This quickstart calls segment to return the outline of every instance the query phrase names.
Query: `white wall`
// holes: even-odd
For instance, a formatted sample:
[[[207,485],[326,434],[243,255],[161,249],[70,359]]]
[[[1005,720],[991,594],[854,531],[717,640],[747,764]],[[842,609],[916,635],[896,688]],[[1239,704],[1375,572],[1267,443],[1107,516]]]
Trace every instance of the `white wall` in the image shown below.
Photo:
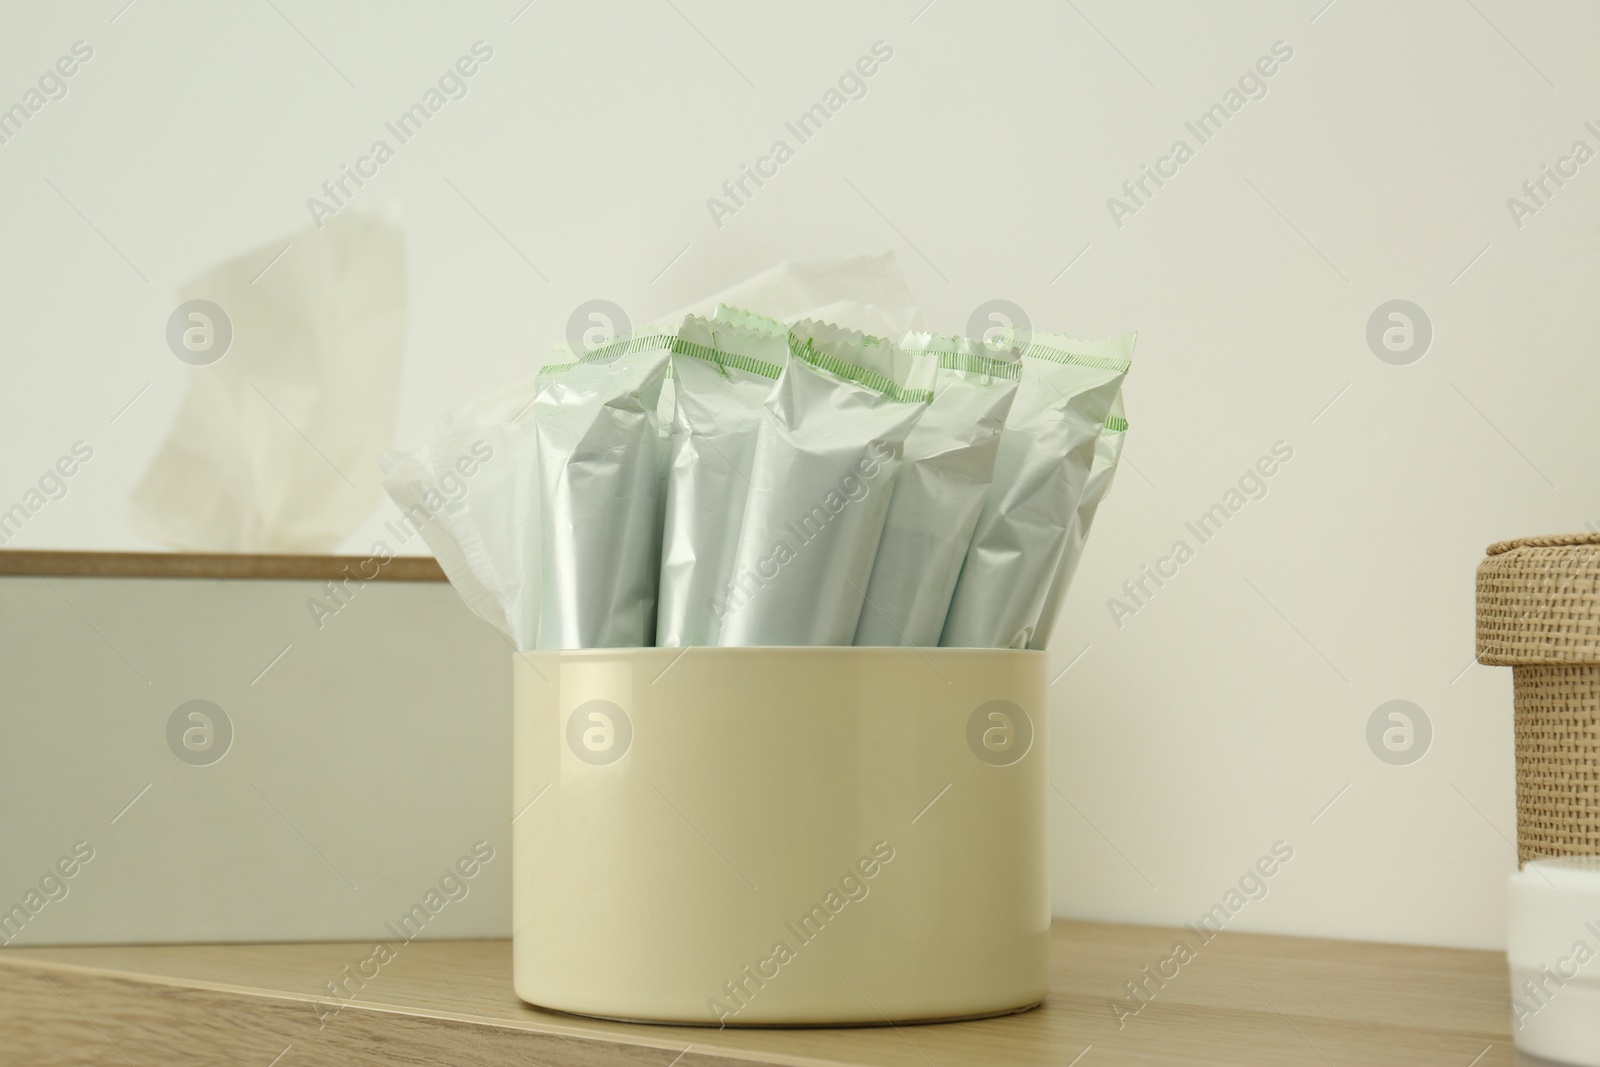
[[[1296,856],[1234,923],[1239,928],[1468,945],[1497,945],[1514,832],[1509,672],[1471,666],[1473,568],[1485,544],[1502,536],[1576,529],[1600,517],[1592,433],[1600,162],[1591,163],[1518,227],[1505,201],[1581,139],[1600,150],[1600,74],[1593,56],[1600,14],[1592,5],[1366,3],[985,5],[916,0],[876,5],[627,4],[329,5],[109,1],[7,14],[0,38],[0,104],[10,104],[80,38],[95,55],[0,153],[0,507],[10,505],[78,438],[93,442],[96,458],[11,543],[17,547],[136,548],[125,505],[195,372],[166,351],[162,332],[178,285],[212,263],[306,225],[307,199],[480,38],[495,57],[360,196],[403,200],[408,218],[412,321],[397,439],[419,443],[440,411],[531,370],[579,302],[605,296],[645,320],[781,260],[894,248],[935,327],[958,330],[982,300],[1013,299],[1040,325],[1090,335],[1135,327],[1142,337],[1126,396],[1134,431],[1052,653],[1062,676],[1051,739],[1055,778],[1056,908],[1063,915],[1159,922],[1195,918],[1280,838]],[[705,202],[880,39],[894,57],[738,214],[715,225]],[[1158,157],[1277,40],[1294,50],[1266,87],[1136,213],[1114,224],[1106,199]],[[1139,612],[1114,624],[1106,601],[1187,533],[1183,527],[1280,440],[1294,456]],[[1368,750],[1365,724],[1378,704],[1399,697],[1425,708],[1435,737],[1420,763],[1391,767]],[[1434,338],[1421,361],[1397,367],[1378,360],[1364,338],[1369,315],[1392,298],[1425,308]],[[345,547],[364,552],[388,514],[387,505]]]

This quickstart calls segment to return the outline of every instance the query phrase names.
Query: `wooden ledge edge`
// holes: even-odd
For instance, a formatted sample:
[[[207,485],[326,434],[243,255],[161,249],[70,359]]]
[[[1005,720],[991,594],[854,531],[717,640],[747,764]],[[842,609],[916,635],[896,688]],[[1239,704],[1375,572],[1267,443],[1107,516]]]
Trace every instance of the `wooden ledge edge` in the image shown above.
[[[0,550],[0,576],[234,579],[259,580],[377,580],[442,582],[448,580],[436,560],[427,556],[396,556],[385,562],[376,557],[314,555],[199,553],[177,552],[112,552],[13,550]]]

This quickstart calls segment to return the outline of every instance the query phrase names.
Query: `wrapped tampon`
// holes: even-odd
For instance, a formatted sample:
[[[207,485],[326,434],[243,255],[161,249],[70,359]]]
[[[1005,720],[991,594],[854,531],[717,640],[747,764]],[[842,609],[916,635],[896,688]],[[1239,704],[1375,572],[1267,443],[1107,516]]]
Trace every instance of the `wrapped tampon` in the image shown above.
[[[548,365],[539,372],[533,407],[538,452],[542,578],[537,647],[547,649],[649,646],[655,644],[660,548],[661,437],[657,409],[675,338],[673,334],[656,334],[615,341],[573,362]]]
[[[659,646],[713,645],[718,642],[720,626],[712,608],[724,599],[726,583],[732,576],[765,402],[787,361],[786,327],[764,330],[689,316],[672,347],[675,399],[662,554],[657,640]]]
[[[999,446],[993,486],[986,500],[955,591],[941,641],[941,646],[1027,648],[1031,644],[1053,579],[1060,566],[1093,463],[1096,441],[1131,363],[1134,335],[1092,342],[1037,332],[1023,354],[1023,378]]]
[[[925,356],[908,354],[885,340],[805,320],[789,328],[789,360],[764,409],[734,572],[717,611],[724,646],[851,645],[907,437],[931,399],[935,365]]]
[[[1058,618],[1060,610],[1082,556],[1086,541],[1100,503],[1108,493],[1120,459],[1128,423],[1116,409],[1121,407],[1119,398],[1096,440],[1090,470],[1063,556],[1046,597],[1039,621],[1029,645],[1033,650],[1046,648]]]
[[[1021,368],[1014,353],[998,359],[981,341],[912,332],[901,341],[902,349],[938,361],[934,399],[908,436],[854,641],[856,645],[937,646],[966,553],[992,482],[1000,436],[1017,391]]]

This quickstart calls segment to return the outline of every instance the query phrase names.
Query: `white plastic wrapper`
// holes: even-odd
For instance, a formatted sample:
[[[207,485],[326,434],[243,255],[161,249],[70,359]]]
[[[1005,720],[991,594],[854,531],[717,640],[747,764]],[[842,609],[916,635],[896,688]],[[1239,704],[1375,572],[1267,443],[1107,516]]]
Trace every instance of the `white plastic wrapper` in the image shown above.
[[[1128,424],[1117,408],[1121,406],[1119,401],[1096,439],[1093,458],[1086,484],[1064,552],[1044,603],[1039,622],[1028,647],[1035,649],[1046,649],[1058,619],[1062,605],[1078,566],[1099,505],[1109,491],[1122,451]]]
[[[935,646],[939,642],[957,580],[993,478],[1001,433],[1017,392],[1021,368],[1014,353],[999,359],[979,341],[913,332],[901,341],[902,349],[938,361],[934,400],[908,436],[853,644]]]
[[[660,429],[656,406],[669,368],[673,336],[648,334],[601,347],[578,362],[545,366],[538,374],[533,410],[537,442],[542,586],[536,648],[557,649],[651,646],[655,643],[661,524]]]
[[[676,398],[666,499],[656,644],[671,647],[716,645],[721,629],[713,607],[726,597],[726,584],[732,577],[764,407],[787,358],[786,328],[764,329],[690,317],[679,332],[672,361]]]
[[[806,320],[792,326],[789,336],[790,359],[765,406],[734,572],[724,600],[718,605],[722,644],[752,646],[849,645],[853,639],[906,439],[931,399],[935,365],[925,357],[908,355],[886,341]]]
[[[784,342],[782,363],[786,361],[788,353],[787,340],[789,326],[782,321],[754,313],[741,308],[723,303],[718,303],[711,319],[719,324],[732,325],[780,339]]]
[[[537,384],[533,376],[454,410],[440,419],[429,444],[413,452],[389,451],[379,457],[384,486],[400,510],[401,521],[417,528],[458,592],[474,612],[496,627],[519,651],[533,650],[537,631],[537,597],[539,570],[537,528],[529,520],[538,513],[536,451],[532,406]]]
[[[840,300],[782,320],[719,302],[712,316],[715,321],[744,326],[756,331],[787,338],[790,323],[805,320],[832,325],[846,331],[852,331],[873,337],[898,337],[907,333],[904,324],[916,317],[912,308],[883,308],[854,301]]]
[[[916,302],[900,271],[893,251],[873,256],[855,256],[780,263],[708,299],[697,301],[658,321],[658,331],[675,332],[687,314],[711,318],[716,304],[759,311],[760,316],[788,323],[806,319],[828,322],[877,336],[898,337],[914,326],[917,315]]]
[[[942,646],[1029,648],[1068,542],[1093,461],[1095,443],[1130,365],[1134,335],[1092,342],[1037,332],[1023,354],[1023,379],[999,446],[993,486],[986,500],[955,591],[941,641]]]

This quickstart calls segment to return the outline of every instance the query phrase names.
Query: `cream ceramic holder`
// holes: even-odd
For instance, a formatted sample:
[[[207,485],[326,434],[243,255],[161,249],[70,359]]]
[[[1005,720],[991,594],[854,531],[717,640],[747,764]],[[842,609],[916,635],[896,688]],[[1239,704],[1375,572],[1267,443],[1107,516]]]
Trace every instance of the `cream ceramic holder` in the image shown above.
[[[517,995],[538,1006],[615,1019],[711,1025],[835,1025],[959,1019],[1012,1012],[1036,1005],[1046,992],[1048,950],[1046,685],[1044,653],[1008,650],[821,648],[648,648],[524,653],[514,657],[514,970]]]

